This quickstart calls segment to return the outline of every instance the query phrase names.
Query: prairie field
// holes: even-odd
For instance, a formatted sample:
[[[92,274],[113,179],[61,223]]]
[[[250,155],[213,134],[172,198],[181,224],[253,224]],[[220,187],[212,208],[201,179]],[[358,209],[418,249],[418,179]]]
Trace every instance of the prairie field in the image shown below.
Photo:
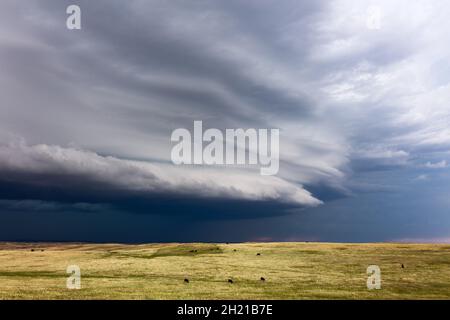
[[[187,243],[127,245],[123,244],[32,243],[0,243],[0,299],[450,299],[450,245],[386,243],[366,244],[316,243],[284,243]],[[367,290],[367,269],[368,265],[378,265],[381,270],[381,289]],[[81,289],[67,289],[66,283],[69,276],[66,272],[68,265],[78,265],[81,271]]]

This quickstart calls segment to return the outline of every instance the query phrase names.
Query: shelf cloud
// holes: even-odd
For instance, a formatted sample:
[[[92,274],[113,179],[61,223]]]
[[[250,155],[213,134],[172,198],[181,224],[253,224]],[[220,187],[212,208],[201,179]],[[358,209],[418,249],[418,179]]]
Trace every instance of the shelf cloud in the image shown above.
[[[448,194],[448,164],[450,160],[450,48],[448,38],[450,6],[447,1],[356,1],[346,0],[324,1],[295,0],[273,1],[191,1],[133,0],[129,1],[79,0],[82,22],[80,30],[68,30],[65,23],[67,6],[73,1],[33,0],[22,2],[4,0],[0,5],[0,203],[4,213],[31,210],[33,204],[42,211],[120,211],[158,214],[177,213],[193,219],[221,217],[232,211],[234,219],[280,217],[293,213],[291,218],[271,234],[267,223],[258,234],[246,230],[249,238],[310,238],[357,239],[372,234],[374,239],[424,238],[423,217],[408,206],[413,193],[429,194],[438,212],[445,210],[444,194]],[[170,135],[176,128],[190,128],[199,119],[206,128],[280,129],[280,168],[277,176],[262,176],[251,167],[172,165]],[[418,226],[405,231],[394,211],[396,201],[407,207]],[[397,234],[376,221],[383,216],[399,228]],[[370,215],[364,197],[371,197],[378,214]],[[362,235],[359,229],[367,220],[373,219],[372,230]],[[449,234],[440,234],[433,237],[446,238]],[[416,183],[414,189],[404,181]]]

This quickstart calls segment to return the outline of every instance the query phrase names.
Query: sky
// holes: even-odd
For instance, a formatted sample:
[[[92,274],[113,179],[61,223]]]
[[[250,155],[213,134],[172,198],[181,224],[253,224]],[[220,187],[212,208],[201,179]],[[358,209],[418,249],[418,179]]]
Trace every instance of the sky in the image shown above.
[[[299,241],[365,242],[379,241],[450,242],[450,19],[449,1],[251,0],[206,1],[119,0],[30,0],[26,1],[4,0],[0,1],[0,241],[176,242]],[[191,129],[199,119],[205,128],[230,129],[280,129],[280,161],[278,174],[263,176],[254,166],[196,165],[175,165],[171,158],[171,133],[178,128]],[[66,7],[75,4],[81,8],[81,30],[68,30]]]

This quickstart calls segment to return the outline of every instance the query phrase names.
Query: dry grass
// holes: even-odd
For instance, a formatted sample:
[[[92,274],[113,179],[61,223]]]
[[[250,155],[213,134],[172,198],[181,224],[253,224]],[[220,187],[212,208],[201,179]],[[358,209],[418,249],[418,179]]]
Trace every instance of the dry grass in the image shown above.
[[[32,244],[0,243],[0,299],[450,299],[450,245],[418,244],[352,244],[306,243],[180,244],[157,244],[135,245],[107,244]],[[382,290],[366,290],[366,267],[373,264],[379,265],[382,272]],[[80,266],[82,275],[82,290],[68,290],[66,286],[66,266],[75,264]],[[234,280],[233,284],[226,282],[230,278]],[[190,282],[184,284],[184,278],[188,278]]]

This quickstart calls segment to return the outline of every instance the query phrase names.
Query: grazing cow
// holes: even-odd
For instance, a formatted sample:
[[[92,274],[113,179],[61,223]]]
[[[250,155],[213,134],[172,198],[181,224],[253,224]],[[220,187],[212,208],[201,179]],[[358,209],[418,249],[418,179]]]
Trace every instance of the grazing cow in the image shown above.
[[[232,251],[236,252],[238,250],[235,249]]]
[[[31,252],[34,252],[36,250],[32,249],[31,248]]]
[[[184,281],[185,283],[189,283],[189,279],[185,278]]]
[[[228,283],[231,283],[232,285],[233,281],[232,279],[228,279]]]
[[[261,281],[265,281],[265,278],[263,277],[260,278]]]
[[[259,256],[262,254],[258,253],[255,255]]]

